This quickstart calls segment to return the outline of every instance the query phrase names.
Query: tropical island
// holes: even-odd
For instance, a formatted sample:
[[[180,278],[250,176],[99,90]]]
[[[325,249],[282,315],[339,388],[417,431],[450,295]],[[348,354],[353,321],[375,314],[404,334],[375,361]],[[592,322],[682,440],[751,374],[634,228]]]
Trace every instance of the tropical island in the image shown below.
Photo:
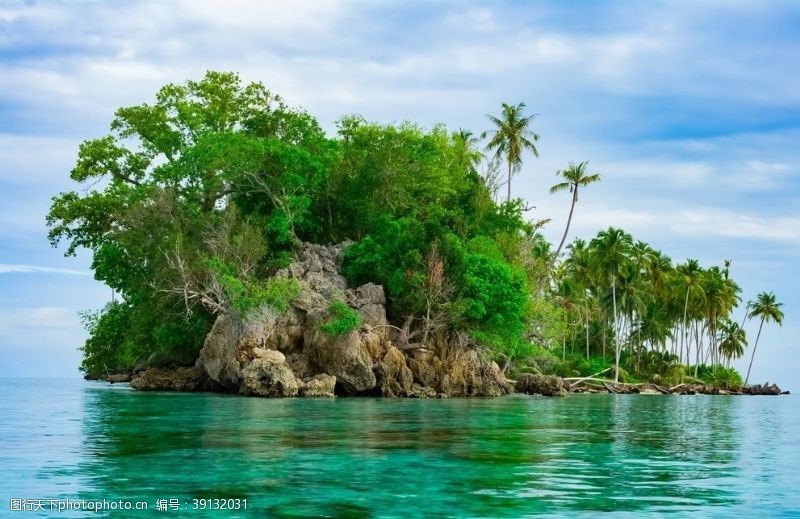
[[[109,136],[83,142],[70,177],[84,187],[54,197],[47,219],[51,244],[65,243],[67,256],[82,248],[91,251],[94,276],[113,290],[114,297],[103,309],[81,315],[88,332],[81,369],[87,378],[128,381],[136,388],[227,392],[259,396],[383,395],[400,397],[497,396],[515,392],[559,395],[569,391],[778,394],[777,385],[751,386],[729,363],[743,355],[748,342],[743,327],[746,318],[759,321],[750,368],[763,326],[783,323],[781,304],[767,291],[741,307],[740,288],[730,275],[730,261],[705,268],[692,258],[677,264],[654,247],[615,227],[588,239],[570,238],[570,225],[579,201],[601,177],[587,162],[567,162],[551,192],[564,193],[566,224],[557,247],[540,234],[551,218],[525,219],[531,206],[513,195],[512,181],[526,156],[538,156],[536,132],[524,104],[505,105],[483,133],[412,124],[381,125],[353,115],[340,119],[336,136],[328,136],[310,113],[291,107],[259,83],[243,85],[236,73],[209,72],[200,80],[162,87],[153,103],[117,109]]]

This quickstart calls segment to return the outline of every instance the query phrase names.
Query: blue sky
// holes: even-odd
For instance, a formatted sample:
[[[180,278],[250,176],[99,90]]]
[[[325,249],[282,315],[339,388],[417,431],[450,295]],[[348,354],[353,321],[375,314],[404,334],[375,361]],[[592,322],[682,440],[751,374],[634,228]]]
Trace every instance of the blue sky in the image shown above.
[[[82,140],[105,135],[115,108],[149,101],[160,85],[200,77],[206,69],[234,70],[246,80],[260,80],[290,103],[310,110],[329,131],[341,115],[355,113],[383,122],[409,120],[481,131],[487,128],[486,113],[497,113],[500,103],[524,101],[537,116],[534,129],[541,135],[539,159],[527,161],[512,187],[536,207],[530,218],[554,218],[546,233],[555,240],[567,215],[567,197],[546,194],[556,171],[571,161],[588,160],[604,181],[584,194],[577,208],[572,235],[590,236],[608,225],[620,226],[679,261],[692,256],[708,266],[728,258],[746,299],[763,290],[774,290],[785,305],[785,325],[765,328],[753,370],[755,380],[776,380],[791,389],[800,370],[800,295],[796,267],[800,255],[800,14],[798,3],[777,1],[637,2],[304,1],[284,2],[209,1],[51,2],[1,0],[0,11],[0,376],[77,376],[83,333],[76,312],[101,307],[111,292],[90,277],[86,253],[69,259],[47,245],[44,219],[51,195],[73,187],[67,178]]]

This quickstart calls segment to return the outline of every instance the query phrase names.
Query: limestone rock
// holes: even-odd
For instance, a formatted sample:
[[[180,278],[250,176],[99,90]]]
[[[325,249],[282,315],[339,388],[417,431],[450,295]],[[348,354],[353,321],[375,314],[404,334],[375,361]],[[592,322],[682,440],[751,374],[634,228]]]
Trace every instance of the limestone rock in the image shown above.
[[[496,363],[487,361],[481,358],[479,352],[475,350],[464,350],[452,364],[448,372],[449,378],[450,396],[472,396],[491,397],[500,396],[511,393],[514,389],[502,373]]]
[[[369,304],[385,306],[386,302],[386,297],[382,286],[371,283],[367,283],[359,287],[355,290],[356,304],[359,307]]]
[[[278,361],[276,356],[260,356],[253,359],[241,372],[241,382],[239,390],[240,394],[268,397],[292,397],[298,395],[299,389],[297,381],[290,367],[282,360]]]
[[[105,380],[112,384],[117,383],[131,382],[132,377],[131,373],[112,373],[105,376]]]
[[[411,392],[414,378],[413,374],[406,364],[406,358],[400,350],[393,346],[389,346],[384,356],[377,369],[380,381],[379,385],[382,396],[395,397],[401,397],[408,396]]]
[[[310,377],[310,368],[308,364],[308,361],[305,355],[301,353],[292,353],[286,357],[286,361],[294,373],[296,377],[303,379]]]
[[[408,361],[411,371],[416,381],[422,386],[435,387],[437,384],[437,372],[431,365],[424,361],[413,358]]]
[[[319,374],[305,382],[304,386],[300,391],[300,395],[306,397],[334,397],[334,393],[337,377],[325,374]]]
[[[565,383],[560,377],[553,375],[531,374],[525,374],[518,378],[516,385],[516,391],[521,393],[532,394],[539,394],[545,396],[566,396]]]
[[[318,373],[326,373],[334,376],[348,394],[355,394],[369,390],[375,387],[376,379],[373,371],[371,354],[358,331],[352,331],[340,337],[335,337],[324,333],[314,327],[306,330],[304,349],[312,370]]]
[[[131,381],[131,387],[138,390],[151,391],[163,390],[166,391],[197,391],[201,390],[203,385],[202,372],[198,367],[179,367],[174,369],[166,368],[153,368],[139,372]]]
[[[223,315],[217,318],[211,330],[205,339],[203,347],[196,362],[196,366],[202,370],[213,380],[226,389],[238,389],[241,372],[239,357],[239,339],[241,332],[241,324],[233,316]]]
[[[762,385],[756,384],[742,389],[745,394],[756,395],[779,395],[782,393],[780,388],[775,384],[770,384],[767,382]]]
[[[369,352],[372,360],[375,361],[379,361],[385,353],[385,349],[381,339],[381,336],[375,333],[367,332],[368,333],[363,333],[361,337],[362,341]]]
[[[281,363],[286,361],[285,355],[279,351],[268,349],[256,348],[252,351],[255,357],[264,359],[274,363]]]

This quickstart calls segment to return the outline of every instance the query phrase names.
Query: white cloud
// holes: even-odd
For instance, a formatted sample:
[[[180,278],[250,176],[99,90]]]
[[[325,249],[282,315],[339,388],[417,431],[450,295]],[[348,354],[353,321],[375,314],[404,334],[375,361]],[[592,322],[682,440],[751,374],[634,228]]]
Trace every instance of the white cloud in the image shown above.
[[[542,135],[540,160],[526,160],[523,172],[513,182],[514,191],[538,206],[533,217],[553,216],[547,236],[560,237],[568,209],[568,197],[548,196],[546,189],[569,160],[588,160],[604,181],[583,193],[570,235],[590,235],[609,225],[620,226],[659,247],[664,243],[704,244],[698,255],[723,257],[705,241],[723,241],[726,248],[747,249],[748,262],[789,265],[787,254],[798,250],[800,158],[797,151],[798,129],[786,130],[800,106],[800,55],[796,31],[775,29],[789,6],[751,2],[682,2],[574,7],[445,2],[433,4],[349,1],[253,2],[180,1],[170,4],[147,0],[127,3],[7,3],[0,8],[0,116],[0,124],[0,233],[6,246],[0,272],[87,274],[25,263],[46,263],[43,217],[50,197],[64,187],[80,141],[105,133],[116,107],[150,101],[161,84],[199,78],[205,69],[238,70],[244,80],[260,80],[292,104],[305,106],[329,129],[341,114],[357,112],[384,122],[408,119],[482,131],[486,127],[485,112],[495,112],[501,102],[526,101],[531,112],[542,112],[534,127]],[[784,251],[777,258],[752,245],[754,241]],[[743,283],[765,284],[755,269]],[[28,322],[46,320],[46,314],[26,313]],[[698,130],[694,138],[675,138],[687,130]],[[19,303],[39,309],[37,300]],[[578,22],[592,15],[590,27]]]
[[[83,271],[61,268],[47,267],[22,264],[12,264],[0,263],[0,274],[15,273],[48,273],[57,274],[76,275],[87,276],[91,273]]]
[[[8,332],[13,331],[20,332],[25,329],[30,328],[61,329],[76,329],[80,327],[75,310],[71,308],[46,306],[38,307],[8,308],[0,308],[0,332]]]

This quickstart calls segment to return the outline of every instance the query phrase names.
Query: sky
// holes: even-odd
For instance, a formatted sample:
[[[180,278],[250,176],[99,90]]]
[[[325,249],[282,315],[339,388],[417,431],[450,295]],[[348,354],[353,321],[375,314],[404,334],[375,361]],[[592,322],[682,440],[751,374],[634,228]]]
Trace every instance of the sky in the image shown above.
[[[553,242],[559,238],[569,209],[569,194],[548,195],[556,173],[571,161],[589,161],[589,171],[601,173],[603,181],[581,194],[570,235],[588,238],[610,225],[623,228],[678,261],[691,257],[710,267],[732,259],[731,273],[749,300],[762,291],[775,291],[786,315],[783,327],[764,327],[751,378],[798,390],[800,313],[797,266],[800,255],[800,19],[800,3],[754,0],[645,2],[611,1],[403,1],[299,0],[284,2],[225,0],[43,2],[0,0],[0,376],[77,377],[84,334],[77,312],[101,307],[112,297],[109,289],[92,278],[87,252],[68,259],[47,243],[45,217],[52,195],[77,187],[68,178],[81,141],[106,135],[115,108],[153,101],[156,90],[166,83],[198,79],[209,69],[239,72],[244,81],[261,81],[293,106],[308,109],[331,134],[340,116],[357,113],[382,124],[412,120],[428,127],[437,123],[480,132],[490,128],[486,115],[498,113],[501,103],[524,102],[536,117],[532,128],[540,135],[538,160],[528,157],[511,187],[534,207],[528,218],[553,218],[545,233]],[[753,343],[758,322],[746,325]],[[750,351],[736,365],[745,370]]]

